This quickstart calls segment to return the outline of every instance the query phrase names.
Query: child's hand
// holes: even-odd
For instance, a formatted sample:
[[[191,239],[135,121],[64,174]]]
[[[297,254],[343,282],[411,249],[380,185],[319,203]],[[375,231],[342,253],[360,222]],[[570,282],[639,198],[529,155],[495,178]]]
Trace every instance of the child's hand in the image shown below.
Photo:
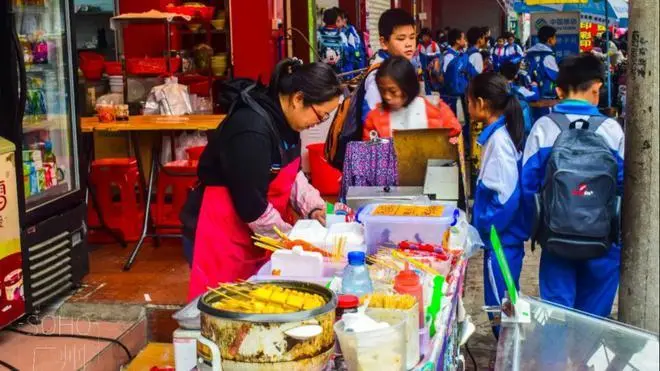
[[[459,138],[457,137],[453,137],[449,139],[449,143],[453,145],[457,145],[459,140]]]

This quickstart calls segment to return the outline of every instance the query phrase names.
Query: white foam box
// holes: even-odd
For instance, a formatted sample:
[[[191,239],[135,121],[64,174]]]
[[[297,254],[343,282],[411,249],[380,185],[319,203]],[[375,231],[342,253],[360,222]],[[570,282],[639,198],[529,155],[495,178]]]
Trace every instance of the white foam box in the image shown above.
[[[457,201],[459,197],[459,167],[454,161],[440,160],[428,160],[427,170],[425,179],[424,190],[424,194],[429,195],[434,195],[436,200],[451,201]]]
[[[337,223],[330,226],[325,240],[326,250],[331,252],[333,250],[333,246],[337,243],[340,237],[346,237],[346,244],[344,250],[344,254],[346,257],[348,253],[354,251],[359,251],[366,252],[366,247],[364,237],[364,227],[359,223],[354,222],[350,223]]]
[[[293,250],[278,250],[271,255],[271,268],[273,271],[278,270],[281,276],[296,277],[323,277],[324,265],[323,256],[318,252],[311,252],[303,251],[302,247],[294,246]]]

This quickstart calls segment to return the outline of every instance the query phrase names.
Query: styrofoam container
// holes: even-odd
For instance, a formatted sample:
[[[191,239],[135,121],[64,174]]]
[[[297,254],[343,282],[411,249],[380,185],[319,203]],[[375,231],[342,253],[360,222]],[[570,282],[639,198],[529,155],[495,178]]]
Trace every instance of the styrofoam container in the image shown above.
[[[327,250],[331,251],[333,246],[335,245],[340,237],[346,237],[346,243],[344,251],[345,258],[349,252],[356,251],[366,252],[366,245],[364,239],[364,230],[363,225],[355,222],[350,223],[338,223],[331,225],[325,238],[325,245]]]
[[[449,228],[454,219],[454,215],[455,207],[444,203],[432,204],[435,205],[443,205],[444,209],[441,216],[437,217],[413,216],[382,216],[372,215],[375,209],[382,204],[373,204],[365,206],[358,215],[358,220],[365,226],[365,243],[370,250],[381,246],[396,245],[403,241],[407,241],[420,242],[434,244],[442,244],[444,232]],[[423,205],[409,205],[412,206],[425,206]]]
[[[300,246],[294,246],[292,250],[283,249],[276,251],[272,254],[270,263],[273,270],[279,270],[283,276],[298,277],[322,277],[324,266],[323,256],[318,252],[304,252]]]

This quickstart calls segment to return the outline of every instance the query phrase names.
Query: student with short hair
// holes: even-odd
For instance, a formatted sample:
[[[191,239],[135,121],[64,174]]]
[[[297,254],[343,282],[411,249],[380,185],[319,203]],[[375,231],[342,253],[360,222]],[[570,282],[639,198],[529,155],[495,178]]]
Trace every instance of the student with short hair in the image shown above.
[[[605,317],[610,314],[618,285],[621,249],[619,241],[617,197],[623,194],[624,131],[616,120],[603,116],[598,109],[600,89],[604,82],[605,69],[603,63],[594,55],[584,54],[566,58],[561,64],[557,78],[557,92],[562,101],[553,108],[553,113],[540,119],[535,123],[527,140],[523,159],[522,178],[522,189],[526,215],[537,215],[536,230],[533,237],[541,244],[542,250],[539,275],[540,295],[542,299],[592,314]],[[549,34],[543,33],[547,43]],[[562,156],[555,156],[561,150]]]
[[[469,74],[469,78],[472,78],[484,71],[484,59],[480,51],[486,47],[486,35],[483,28],[471,27],[467,33],[467,39],[469,47],[466,52],[469,58],[471,68],[468,69]]]
[[[502,65],[506,60],[506,48],[505,37],[502,35],[496,39],[495,45],[490,51],[491,57],[493,64],[494,69],[496,72],[499,71]]]
[[[441,56],[441,51],[439,46],[432,38],[431,30],[427,28],[423,28],[421,32],[421,42],[418,46],[417,56],[418,56],[420,68],[421,68],[425,86],[425,95],[431,95],[434,89],[432,85],[431,74],[434,71],[439,72],[440,66],[439,59]]]
[[[461,131],[461,126],[449,107],[442,101],[436,106],[427,101],[424,97],[420,97],[420,87],[416,79],[415,69],[405,57],[393,56],[382,63],[376,74],[376,79],[382,100],[380,104],[368,114],[363,129],[363,140],[370,140],[373,131],[381,138],[391,138],[393,130],[421,129],[432,128],[446,128],[451,129],[450,135],[455,136],[459,135]]]
[[[542,97],[547,98],[556,98],[555,83],[558,79],[559,69],[553,49],[557,41],[556,35],[557,31],[554,27],[548,26],[544,26],[539,29],[538,34],[539,42],[527,51],[526,59],[531,79],[539,85]]]
[[[339,15],[338,20],[338,27],[345,32],[349,48],[350,56],[349,55],[350,70],[358,70],[367,67],[367,54],[364,41],[359,32],[350,22],[347,12],[340,8],[337,8]]]
[[[377,53],[371,64],[380,64],[391,56],[402,56],[411,62],[415,54],[417,43],[417,34],[415,28],[415,19],[406,11],[398,8],[386,10],[381,16],[378,24],[381,49]],[[364,122],[368,113],[378,105],[382,100],[376,80],[377,67],[371,71],[365,78],[365,92],[362,109],[362,118]]]
[[[517,63],[521,61],[524,57],[524,53],[522,48],[516,41],[514,33],[510,32],[506,32],[505,35],[506,40],[505,55],[507,59],[513,63]]]
[[[444,82],[442,99],[451,107],[455,114],[457,113],[457,103],[459,100],[464,101],[465,92],[468,82],[468,73],[469,61],[464,52],[467,44],[465,33],[458,29],[451,29],[448,34],[448,42],[450,46],[444,53],[442,62],[443,78]],[[463,102],[463,112],[467,111],[465,102]],[[465,116],[465,123],[469,122]]]

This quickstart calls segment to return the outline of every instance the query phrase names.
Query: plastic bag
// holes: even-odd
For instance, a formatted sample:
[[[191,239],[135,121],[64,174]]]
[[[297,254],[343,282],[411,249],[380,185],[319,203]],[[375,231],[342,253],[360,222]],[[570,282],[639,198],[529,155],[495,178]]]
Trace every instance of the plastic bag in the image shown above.
[[[200,311],[198,308],[198,303],[202,296],[202,294],[189,303],[183,308],[172,315],[172,318],[176,320],[181,328],[192,330],[196,330],[201,328],[200,317]]]
[[[97,99],[96,104],[99,105],[105,105],[103,104],[112,105],[119,105],[124,104],[124,102],[123,95],[118,93],[109,93],[111,94],[107,94],[103,95]]]
[[[179,84],[176,77],[172,77],[165,80],[165,84],[153,87],[148,95],[144,110],[144,115],[184,115],[193,113],[187,86]]]
[[[175,137],[175,155],[177,160],[188,159],[186,149],[191,147],[206,146],[208,141],[205,134],[201,131],[187,132],[183,131],[178,137]],[[163,138],[161,154],[161,160],[164,162],[173,161],[171,151],[171,136],[164,136]]]

